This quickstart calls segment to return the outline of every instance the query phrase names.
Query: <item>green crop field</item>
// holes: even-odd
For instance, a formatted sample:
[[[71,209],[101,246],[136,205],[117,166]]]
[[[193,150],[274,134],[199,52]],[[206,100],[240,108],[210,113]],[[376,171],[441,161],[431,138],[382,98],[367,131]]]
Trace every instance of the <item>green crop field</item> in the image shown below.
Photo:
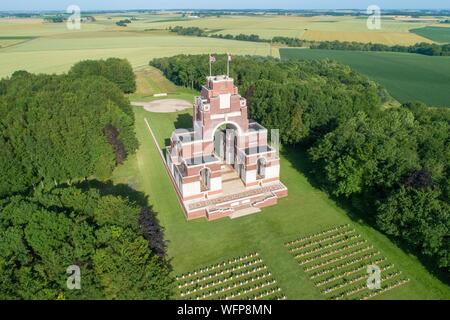
[[[439,106],[450,106],[450,90],[447,89],[450,82],[450,57],[437,57],[414,54],[387,52],[370,52],[327,50],[295,49],[286,48],[280,50],[281,59],[333,59],[348,65],[371,78],[386,87],[393,97],[402,102],[414,100],[420,100],[430,105]]]
[[[410,31],[416,34],[429,39],[436,42],[443,43],[450,43],[450,27],[425,27],[423,28],[411,29]]]
[[[323,299],[330,298],[321,291],[310,278],[311,273],[305,272],[285,244],[291,240],[301,238],[340,225],[348,225],[378,250],[389,264],[395,264],[394,270],[401,271],[402,279],[409,279],[408,283],[383,293],[373,298],[390,299],[436,299],[449,298],[450,288],[428,272],[416,257],[406,253],[396,246],[386,237],[357,219],[351,219],[350,214],[339,207],[324,193],[314,188],[303,173],[307,171],[307,161],[303,154],[295,150],[286,150],[281,157],[282,171],[282,180],[289,189],[289,197],[280,200],[277,206],[265,208],[261,213],[235,219],[225,219],[209,222],[203,219],[191,221],[186,221],[167,173],[146,125],[144,119],[148,120],[156,136],[160,146],[164,147],[164,141],[168,138],[175,127],[189,127],[192,120],[190,112],[169,113],[165,114],[150,113],[141,108],[135,108],[136,120],[136,133],[140,143],[139,152],[116,170],[114,181],[118,183],[127,183],[148,195],[150,204],[157,213],[168,243],[168,253],[174,268],[174,274],[179,276],[238,257],[246,256],[250,253],[257,253],[271,274],[272,284],[280,296],[284,295],[289,299]],[[210,289],[197,293],[206,296],[215,293]],[[186,294],[190,287],[180,290]]]

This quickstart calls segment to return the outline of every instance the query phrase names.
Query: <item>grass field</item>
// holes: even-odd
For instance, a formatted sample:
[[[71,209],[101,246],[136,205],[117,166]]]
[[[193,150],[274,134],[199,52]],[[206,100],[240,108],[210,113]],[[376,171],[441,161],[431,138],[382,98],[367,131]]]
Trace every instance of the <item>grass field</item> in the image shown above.
[[[80,30],[69,31],[64,23],[46,23],[39,19],[0,19],[0,77],[7,76],[17,70],[25,70],[38,73],[60,73],[66,71],[76,62],[87,59],[96,59],[112,57],[127,58],[135,68],[147,65],[150,59],[154,58],[179,54],[222,53],[230,52],[235,54],[266,55],[270,54],[269,44],[180,36],[168,32],[164,30],[144,31],[150,29],[153,21],[173,19],[172,15],[166,16],[156,16],[146,15],[144,19],[133,22],[130,26],[125,28],[116,26],[114,22],[124,17],[118,16],[101,15],[96,17],[97,21],[93,23],[83,23]]]
[[[108,32],[104,31],[91,33],[70,33],[49,37],[38,38],[16,46],[0,49],[0,77],[6,76],[17,70],[25,70],[38,73],[58,73],[66,71],[75,63],[81,60],[114,57],[125,58],[129,60],[133,67],[137,67],[147,65],[150,59],[154,58],[179,54],[195,54],[215,52],[220,53],[230,52],[235,54],[268,55],[270,51],[268,43],[255,43],[206,38],[186,37],[157,32],[153,33],[121,32]]]
[[[303,173],[306,162],[302,154],[294,151],[286,151],[282,157],[282,179],[289,189],[289,197],[280,200],[278,205],[264,209],[261,213],[232,220],[227,218],[212,222],[201,219],[189,222],[185,220],[174,190],[144,121],[147,118],[162,148],[174,127],[190,127],[191,114],[187,112],[164,114],[151,113],[139,108],[135,108],[136,120],[136,133],[141,145],[137,154],[116,170],[114,181],[118,183],[128,183],[149,196],[149,202],[157,213],[168,243],[168,253],[174,268],[174,273],[180,275],[193,270],[252,252],[258,252],[287,299],[322,299],[326,298],[297,263],[285,246],[285,242],[337,225],[348,224],[374,245],[411,281],[407,284],[382,294],[377,298],[392,299],[442,299],[450,297],[450,289],[426,270],[414,256],[407,254],[393,244],[390,240],[357,219],[352,220],[349,213],[340,208],[322,192],[314,188]]]
[[[368,76],[386,87],[393,97],[402,102],[414,100],[419,100],[434,106],[450,106],[450,92],[449,88],[450,80],[450,57],[433,57],[415,54],[383,52],[370,52],[326,50],[296,49],[286,48],[280,50],[281,59],[291,59],[295,58],[304,59],[322,59],[326,58],[333,59],[350,66],[356,70]]]
[[[190,100],[195,93],[193,90],[186,88],[177,86],[165,78],[161,71],[151,66],[143,66],[145,67],[140,67],[135,70],[136,78],[136,92],[128,96],[131,101],[150,101],[161,98],[154,97],[154,94],[166,93],[168,98],[186,99]]]
[[[436,42],[443,43],[450,43],[450,27],[425,27],[421,28],[413,29],[410,30],[411,32]]]

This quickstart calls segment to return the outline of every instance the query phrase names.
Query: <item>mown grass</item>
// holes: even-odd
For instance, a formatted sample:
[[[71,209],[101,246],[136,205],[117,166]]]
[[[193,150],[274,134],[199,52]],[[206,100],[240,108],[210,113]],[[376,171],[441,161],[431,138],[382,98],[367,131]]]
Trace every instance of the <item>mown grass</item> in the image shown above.
[[[129,177],[136,188],[149,196],[149,202],[157,213],[168,243],[168,253],[176,274],[184,273],[203,265],[207,265],[250,252],[259,252],[288,299],[321,299],[325,298],[298,265],[284,245],[288,241],[301,236],[320,231],[330,226],[349,223],[375,246],[411,280],[408,284],[379,296],[383,299],[444,299],[450,297],[450,289],[424,268],[417,258],[404,252],[383,235],[361,221],[351,219],[349,213],[343,210],[324,193],[312,186],[302,171],[303,154],[293,149],[285,151],[281,158],[282,170],[282,181],[289,187],[289,197],[280,200],[278,205],[264,209],[261,213],[232,220],[227,218],[212,222],[203,219],[186,222],[176,195],[156,148],[152,141],[144,120],[148,120],[157,138],[159,145],[163,148],[174,127],[191,127],[191,112],[184,112],[164,114],[150,113],[141,108],[135,108],[136,120],[136,134],[141,144],[136,156],[130,159],[116,171],[117,179],[123,183],[125,177]]]
[[[285,48],[280,50],[280,55],[282,59],[323,59],[327,58],[335,60],[348,65],[371,78],[386,87],[393,97],[402,102],[417,100],[436,106],[450,106],[450,90],[448,90],[450,82],[450,57],[438,57],[415,54],[388,52],[369,52],[351,51],[299,49]]]
[[[190,102],[194,101],[192,97],[196,94],[193,90],[186,88],[177,86],[165,78],[161,71],[151,66],[145,66],[135,70],[136,78],[136,92],[130,95],[129,98],[132,101],[151,101],[157,99],[161,99],[161,97],[156,97],[153,95],[163,93],[167,94],[167,98],[173,98],[187,100]]]

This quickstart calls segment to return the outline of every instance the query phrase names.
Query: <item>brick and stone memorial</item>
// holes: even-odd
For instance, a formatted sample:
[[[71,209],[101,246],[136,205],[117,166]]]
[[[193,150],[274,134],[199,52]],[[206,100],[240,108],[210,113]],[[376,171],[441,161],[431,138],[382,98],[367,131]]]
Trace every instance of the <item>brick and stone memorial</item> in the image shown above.
[[[288,190],[280,181],[280,161],[276,148],[268,144],[268,130],[256,122],[249,120],[247,102],[239,93],[231,77],[224,75],[208,76],[199,96],[195,98],[193,109],[193,129],[177,129],[171,134],[170,145],[166,149],[166,164],[174,185],[183,206],[187,220],[204,217],[210,220],[226,217],[236,217],[258,212],[264,207],[277,204],[278,198],[287,196]]]

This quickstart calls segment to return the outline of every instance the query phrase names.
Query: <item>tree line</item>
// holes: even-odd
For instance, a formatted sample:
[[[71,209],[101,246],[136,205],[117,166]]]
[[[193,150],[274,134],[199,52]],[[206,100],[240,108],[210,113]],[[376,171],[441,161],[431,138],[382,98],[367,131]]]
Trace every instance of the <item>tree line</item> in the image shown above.
[[[313,166],[312,172],[318,183],[338,200],[348,203],[382,231],[401,241],[417,252],[429,257],[440,267],[450,270],[450,109],[431,108],[419,102],[406,103],[400,107],[386,108],[381,105],[391,97],[384,88],[346,66],[329,60],[303,61],[281,61],[269,58],[255,57],[236,57],[232,63],[231,75],[248,101],[251,117],[270,129],[279,129],[282,143],[293,148],[294,152],[306,152]],[[208,57],[181,55],[169,58],[153,59],[150,64],[160,69],[175,84],[189,86],[192,82],[195,88],[199,89],[208,73]],[[216,74],[226,73],[226,57],[219,56],[213,67]]]
[[[245,34],[234,35],[228,34],[214,34],[198,27],[187,27],[178,26],[171,28],[170,26],[169,31],[174,32],[180,35],[189,36],[208,37],[232,40],[258,42],[263,42],[284,45],[290,47],[308,47],[312,49],[338,50],[361,51],[374,51],[411,53],[432,56],[450,56],[450,44],[419,43],[410,46],[394,45],[388,45],[376,43],[367,43],[340,41],[310,41],[292,37],[277,36],[270,39],[264,39],[254,34],[247,35]]]
[[[393,45],[393,46],[381,44],[373,43],[344,42],[338,41],[321,41],[323,42],[313,43],[310,46],[311,49],[342,50],[365,51],[374,51],[397,52],[412,53],[425,55],[432,56],[450,56],[450,44],[445,44],[441,45],[432,43],[419,43],[409,46]]]
[[[207,37],[224,39],[231,40],[245,41],[258,42],[266,42],[266,40],[262,39],[257,35],[253,34],[249,35],[243,34],[236,35],[226,34],[227,35],[219,34],[212,34],[208,32],[204,29],[197,27],[188,27],[176,26],[174,27],[169,27],[168,31],[175,33],[179,35],[188,36]]]
[[[154,213],[145,201],[136,202],[133,190],[111,192],[104,186],[115,167],[135,152],[138,146],[134,131],[134,113],[124,93],[130,91],[135,85],[134,77],[123,76],[132,73],[131,65],[125,60],[109,59],[105,61],[86,61],[75,64],[68,73],[59,75],[32,74],[25,71],[17,71],[8,78],[0,79],[0,129],[0,273],[0,299],[166,299],[172,294],[172,279],[169,275],[170,267],[165,257],[164,241]],[[79,266],[81,274],[81,290],[69,290],[65,284],[68,277],[66,270],[71,265]]]

